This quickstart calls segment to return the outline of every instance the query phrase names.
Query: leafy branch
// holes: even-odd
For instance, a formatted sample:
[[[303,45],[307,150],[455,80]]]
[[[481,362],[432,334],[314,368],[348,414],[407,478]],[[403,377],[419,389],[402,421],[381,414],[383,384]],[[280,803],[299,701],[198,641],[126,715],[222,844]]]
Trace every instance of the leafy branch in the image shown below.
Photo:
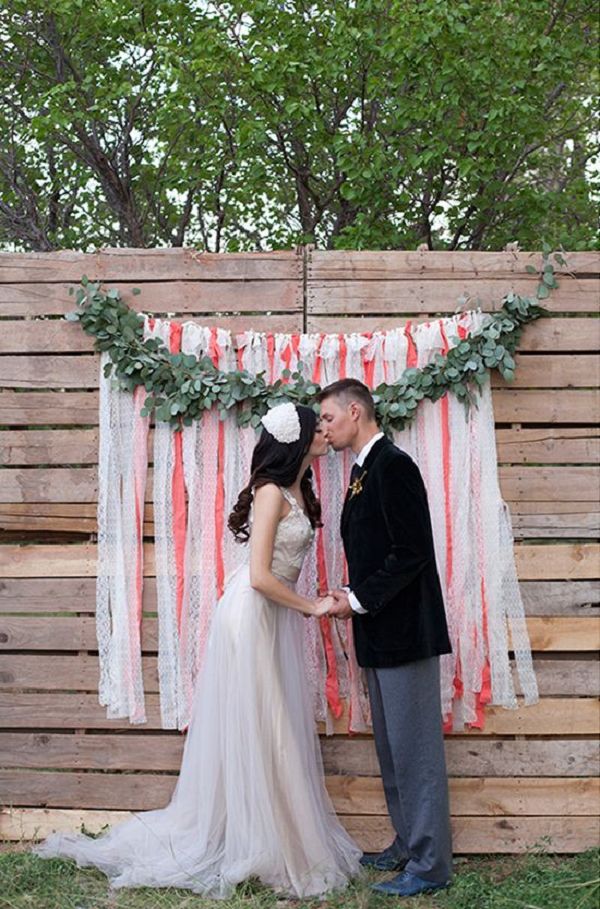
[[[257,426],[267,409],[286,399],[318,408],[315,400],[321,386],[302,375],[300,363],[295,372],[285,369],[272,385],[266,381],[264,371],[254,375],[245,370],[221,371],[209,357],[182,353],[172,354],[159,338],[144,338],[144,316],[131,309],[122,299],[118,289],[103,290],[100,283],[83,276],[76,292],[77,309],[65,315],[67,320],[79,322],[86,333],[95,338],[95,350],[109,353],[110,360],[103,369],[106,377],[114,373],[121,389],[131,391],[142,385],[147,393],[141,414],[169,423],[176,429],[191,425],[206,410],[217,406],[221,420],[235,407],[239,426]],[[535,297],[523,297],[511,292],[504,296],[500,310],[490,316],[481,329],[456,342],[445,355],[437,354],[429,364],[421,368],[407,368],[395,383],[381,383],[373,392],[378,419],[383,429],[402,429],[414,418],[419,402],[425,399],[436,401],[450,391],[467,406],[476,402],[476,391],[488,381],[490,369],[497,369],[507,381],[512,380],[516,368],[514,356],[524,326],[546,313],[540,304],[558,284],[551,258],[561,265],[566,264],[563,257],[546,249],[543,254],[543,264]],[[538,272],[533,266],[527,266],[530,273]]]

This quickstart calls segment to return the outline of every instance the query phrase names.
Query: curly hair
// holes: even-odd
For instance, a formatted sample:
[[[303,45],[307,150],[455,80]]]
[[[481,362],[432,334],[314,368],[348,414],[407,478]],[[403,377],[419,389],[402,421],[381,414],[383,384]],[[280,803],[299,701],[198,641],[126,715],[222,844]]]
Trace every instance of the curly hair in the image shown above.
[[[301,405],[295,405],[300,421],[300,437],[296,442],[284,443],[277,441],[266,428],[262,429],[261,435],[253,451],[249,481],[241,491],[228,519],[228,527],[238,542],[245,543],[250,537],[249,519],[250,510],[254,497],[254,490],[271,482],[284,487],[290,487],[296,480],[304,458],[310,448],[316,431],[317,415],[312,408]],[[306,512],[313,527],[321,527],[321,505],[314,492],[312,484],[312,470],[309,466],[302,476],[300,486]]]

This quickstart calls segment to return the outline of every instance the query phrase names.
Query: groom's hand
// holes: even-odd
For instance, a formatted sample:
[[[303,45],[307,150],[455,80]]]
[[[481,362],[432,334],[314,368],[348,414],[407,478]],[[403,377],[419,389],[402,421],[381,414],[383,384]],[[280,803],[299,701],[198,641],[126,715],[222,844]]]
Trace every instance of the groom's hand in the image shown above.
[[[353,612],[347,592],[340,589],[338,589],[331,592],[334,601],[333,605],[329,610],[329,614],[337,618],[341,618],[345,619],[351,617]]]

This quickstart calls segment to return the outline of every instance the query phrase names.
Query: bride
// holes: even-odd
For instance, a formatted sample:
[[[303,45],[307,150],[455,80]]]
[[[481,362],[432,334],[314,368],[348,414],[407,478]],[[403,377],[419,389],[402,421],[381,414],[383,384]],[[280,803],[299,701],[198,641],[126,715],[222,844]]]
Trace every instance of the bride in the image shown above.
[[[291,898],[315,896],[346,885],[351,877],[358,875],[361,851],[338,821],[324,785],[323,770],[303,661],[303,616],[320,616],[333,605],[330,596],[309,601],[294,589],[307,550],[320,523],[321,507],[312,490],[310,464],[329,448],[312,409],[287,402],[271,409],[263,418],[263,430],[253,453],[249,483],[241,492],[227,524],[239,542],[249,541],[244,561],[229,578],[213,618],[204,664],[196,683],[192,713],[180,773],[171,802],[163,809],[139,813],[96,839],[80,834],[54,834],[33,850],[42,857],[70,857],[82,866],[95,866],[107,875],[114,887],[182,887],[211,898],[227,898],[239,882],[254,877]]]

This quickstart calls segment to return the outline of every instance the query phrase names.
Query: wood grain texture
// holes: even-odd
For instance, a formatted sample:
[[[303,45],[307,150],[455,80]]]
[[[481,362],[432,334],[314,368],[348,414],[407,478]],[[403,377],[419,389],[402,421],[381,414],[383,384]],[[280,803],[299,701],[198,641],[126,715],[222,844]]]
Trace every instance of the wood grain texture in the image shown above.
[[[152,544],[145,548],[143,661],[149,723],[135,728],[126,721],[108,721],[98,702],[95,618],[96,520],[96,471],[98,436],[98,360],[89,337],[61,317],[75,305],[68,292],[84,273],[118,289],[135,309],[224,327],[236,333],[248,330],[300,331],[306,299],[307,331],[370,331],[403,325],[411,312],[415,324],[435,313],[452,313],[461,296],[470,307],[478,297],[491,311],[509,289],[532,293],[537,282],[525,269],[542,261],[538,253],[322,252],[307,250],[216,256],[185,250],[108,250],[96,253],[0,254],[0,426],[0,528],[9,540],[42,538],[38,543],[0,545],[0,788],[17,807],[0,815],[0,837],[41,836],[57,825],[72,830],[83,821],[90,830],[127,815],[123,808],[139,809],[165,803],[173,789],[185,736],[160,728],[156,650],[156,590]],[[524,852],[537,844],[553,851],[575,852],[598,844],[598,744],[600,667],[593,654],[599,644],[600,548],[592,542],[599,530],[598,475],[600,432],[597,427],[600,335],[597,313],[599,253],[571,253],[558,291],[546,301],[551,316],[527,327],[520,341],[515,381],[508,385],[495,373],[492,378],[500,479],[518,541],[516,557],[541,698],[538,704],[509,711],[494,706],[486,711],[486,729],[445,737],[456,852]],[[345,713],[332,736],[320,738],[328,787],[345,824],[369,851],[387,845],[391,838],[372,735],[348,737]],[[153,536],[153,508],[145,505],[144,534]],[[70,543],[52,543],[52,534],[64,534]]]
[[[302,276],[295,274],[277,279],[266,270],[262,276],[258,274],[244,280],[213,280],[201,278],[197,280],[150,280],[139,286],[129,278],[119,281],[116,285],[124,302],[135,311],[165,315],[169,313],[181,314],[183,318],[208,318],[220,325],[220,313],[245,313],[245,317],[230,324],[241,326],[237,330],[244,331],[257,314],[269,312],[301,312],[303,304]],[[78,288],[78,282],[47,283],[41,281],[34,284],[26,283],[8,285],[0,283],[0,316],[15,319],[24,317],[61,316],[76,308],[75,297],[69,292]],[[141,292],[137,294],[132,293],[136,286]]]
[[[97,551],[94,543],[74,543],[67,546],[48,544],[0,545],[0,578],[82,577],[94,577],[96,573]],[[550,543],[546,544],[518,544],[515,548],[515,556],[519,579],[524,580],[539,580],[596,579],[600,577],[600,545],[593,543]],[[145,544],[144,549],[144,576],[155,576],[153,545]]]
[[[353,315],[360,314],[386,314],[402,312],[405,317],[409,314],[436,313],[452,314],[460,308],[480,308],[487,312],[498,311],[502,306],[504,296],[511,292],[524,297],[535,297],[538,280],[537,276],[492,278],[487,276],[466,276],[460,279],[449,276],[442,280],[415,279],[406,275],[400,280],[374,278],[360,279],[355,276],[338,279],[320,280],[313,275],[308,288],[307,310],[309,314],[327,315],[337,313]],[[580,279],[564,276],[559,281],[559,287],[552,292],[543,305],[548,312],[596,312],[600,284],[596,278]]]
[[[309,281],[330,279],[335,280],[352,276],[355,280],[384,279],[410,280],[415,275],[431,277],[444,281],[457,276],[473,279],[480,277],[526,275],[528,266],[539,268],[542,261],[542,254],[534,251],[520,252],[433,251],[384,251],[356,250],[333,251],[309,250],[307,266]],[[597,275],[600,270],[600,256],[597,251],[578,253],[572,252],[565,254],[566,266],[556,265],[557,274],[567,271],[577,275]]]
[[[61,318],[42,318],[38,320],[21,319],[17,320],[2,319],[2,324],[6,331],[0,338],[0,352],[4,355],[16,354],[37,355],[59,355],[63,353],[80,354],[93,354],[93,337],[86,334],[78,324],[66,322]],[[254,312],[250,314],[202,313],[194,320],[204,326],[223,328],[237,335],[247,331],[249,327],[256,331],[301,332],[303,323],[302,311],[287,307],[285,312],[269,311],[269,305],[264,305],[262,312]],[[178,321],[187,321],[182,317],[178,317]],[[171,303],[167,303],[170,312]]]
[[[560,353],[559,352],[583,353],[600,350],[600,320],[591,317],[573,317],[545,318],[525,327],[519,346],[520,353],[532,351]],[[399,327],[407,322],[403,313],[393,316],[343,316],[339,314],[334,316],[328,315],[310,315],[307,319],[307,331],[312,332],[322,332],[327,333],[381,331]]]
[[[500,467],[498,472],[502,496],[508,503],[539,502],[587,502],[586,513],[594,498],[594,489],[600,488],[600,471],[596,465],[570,466],[545,466],[512,465]],[[97,501],[97,467],[14,467],[7,467],[0,472],[0,503],[34,502],[39,503],[92,503]],[[149,468],[145,491],[146,502],[150,502],[153,492],[153,469]]]
[[[598,819],[585,817],[528,817],[488,818],[460,817],[452,820],[454,854],[517,853],[527,852],[536,847],[542,852],[577,853],[598,845]],[[108,825],[115,824],[131,816],[125,811],[90,810],[82,809],[56,809],[6,808],[0,811],[0,838],[7,840],[39,840],[56,831],[67,832],[81,829],[82,825],[90,832],[99,832]],[[388,819],[384,817],[357,815],[342,815],[340,819],[348,831],[365,851],[378,851],[388,845],[393,836]]]
[[[0,356],[0,386],[31,389],[52,388],[96,389],[99,384],[99,358],[97,354],[69,354],[53,353],[52,358],[40,353],[7,355]],[[580,354],[576,357],[564,354],[554,354],[542,356],[535,354],[521,354],[516,356],[516,370],[514,379],[508,384],[495,370],[492,374],[493,387],[506,388],[565,388],[598,386],[600,382],[600,360],[593,354]],[[15,326],[11,336],[19,336],[20,330]]]
[[[62,650],[69,651],[97,649],[95,617],[87,617],[55,615],[37,616],[18,616],[3,613],[0,617],[0,650]],[[550,617],[531,617],[526,620],[532,650],[548,652],[568,651],[593,652],[600,648],[600,624],[595,617]],[[157,650],[158,634],[157,619],[147,617],[142,620],[142,650],[153,652]]]
[[[98,684],[98,658],[93,652],[87,655],[66,652],[73,649],[74,641],[70,639],[66,640],[65,652],[48,654],[43,651],[62,649],[51,645],[56,641],[53,627],[46,646],[37,637],[35,643],[42,646],[27,648],[40,651],[33,653],[3,653],[0,668],[0,690],[79,691],[96,692]],[[597,660],[583,659],[536,659],[534,665],[540,696],[579,696],[600,695],[600,665]],[[142,660],[145,693],[155,693],[159,691],[157,660],[156,656],[145,654]],[[91,638],[80,648],[93,650],[96,641]],[[13,649],[10,634],[8,642],[0,643],[1,648]],[[6,633],[4,622],[0,620],[0,642]],[[45,619],[47,626],[53,626],[56,619]]]
[[[163,807],[171,798],[177,779],[176,775],[136,773],[126,775],[100,772],[59,772],[2,769],[0,773],[0,786],[5,804],[15,806],[144,810]],[[596,816],[600,793],[600,779],[550,778],[543,779],[463,778],[450,780],[450,807],[452,816],[557,816]],[[326,784],[337,814],[387,815],[383,786],[379,777],[327,776]]]
[[[516,423],[537,424],[565,423],[570,424],[595,424],[600,396],[597,389],[565,389],[551,390],[497,388],[493,394],[495,419],[497,424],[512,424]],[[19,391],[8,389],[0,392],[0,425],[29,426],[98,426],[98,392],[94,390],[70,390],[62,392],[55,389],[34,391]]]
[[[135,249],[106,247],[94,253],[84,253],[73,250],[63,250],[46,253],[40,252],[0,253],[0,284],[32,284],[64,282],[79,282],[84,273],[91,281],[120,282],[201,280],[208,281],[288,280],[300,278],[303,265],[302,249],[261,252],[216,254],[197,251],[189,248]]]
[[[0,735],[0,766],[7,768],[95,770],[179,771],[185,736],[175,731],[160,730],[153,732],[137,728],[117,735],[109,732],[90,735],[73,732],[45,732],[41,731],[5,732]],[[467,736],[446,736],[445,748],[449,777],[596,777],[598,772],[598,751],[596,742],[586,738],[543,739],[496,739]],[[322,736],[320,742],[325,772],[331,775],[378,776],[380,770],[372,737]]]
[[[522,500],[517,502],[509,502],[515,540],[568,538],[595,539],[600,535],[600,510],[597,502],[552,502]],[[33,532],[52,534],[58,532],[87,535],[97,533],[96,504],[91,502],[67,503],[28,502],[0,503],[0,531]],[[146,504],[143,531],[145,537],[154,537],[153,509],[151,505]]]
[[[131,729],[127,719],[107,719],[104,708],[99,705],[96,694],[76,693],[12,692],[0,691],[0,728],[13,729]],[[486,725],[484,730],[470,730],[467,735],[477,737],[497,735],[561,735],[568,737],[575,735],[596,735],[600,730],[600,716],[597,698],[543,698],[536,704],[511,710],[490,706],[486,711]],[[149,730],[160,729],[159,701],[157,695],[149,694],[146,698],[147,723],[144,728]],[[346,704],[343,713],[334,723],[335,734],[346,734],[348,725]],[[319,732],[326,731],[319,725]]]
[[[0,613],[42,614],[52,612],[84,613],[95,614],[95,580],[91,578],[68,578],[58,577],[28,578],[0,578]],[[531,581],[521,581],[520,587],[526,612],[530,616],[599,616],[600,584],[596,581],[583,580],[567,581]],[[149,576],[144,582],[143,605],[144,613],[156,613],[157,604],[155,579]]]
[[[542,464],[546,465],[563,464],[575,465],[598,464],[600,460],[600,429],[594,427],[564,428],[558,426],[533,429],[514,429],[498,428],[495,432],[499,464]],[[92,465],[98,462],[98,427],[91,429],[78,428],[68,429],[27,429],[4,431],[0,430],[0,466],[33,466],[41,464],[64,464]],[[149,454],[152,461],[153,429],[149,435]]]

